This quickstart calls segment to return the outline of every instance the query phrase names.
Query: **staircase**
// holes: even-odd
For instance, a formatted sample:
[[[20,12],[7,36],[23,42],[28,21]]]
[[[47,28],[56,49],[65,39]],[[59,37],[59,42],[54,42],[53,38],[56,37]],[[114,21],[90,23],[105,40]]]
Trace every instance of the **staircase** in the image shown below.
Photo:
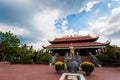
[[[87,61],[91,62],[90,57],[88,56],[81,56],[82,63],[83,62]]]

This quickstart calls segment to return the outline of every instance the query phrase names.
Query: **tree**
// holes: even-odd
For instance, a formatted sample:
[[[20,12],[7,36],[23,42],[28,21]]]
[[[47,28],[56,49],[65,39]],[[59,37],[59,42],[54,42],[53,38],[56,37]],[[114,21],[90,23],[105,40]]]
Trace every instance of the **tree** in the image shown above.
[[[0,33],[0,55],[2,55],[1,59],[4,60],[8,60],[9,61],[10,60],[10,56],[12,56],[12,54],[16,53],[17,49],[18,48],[20,44],[20,41],[15,34],[14,36],[13,33],[11,33],[10,31],[5,33],[1,32]]]
[[[120,50],[119,52],[116,48],[116,46],[112,46],[108,45],[107,47],[106,45],[106,55],[108,56],[108,60],[109,64],[114,65],[120,65],[120,60],[119,62],[120,58]]]
[[[4,61],[7,60],[5,61],[10,61],[12,63],[45,63],[47,64],[52,61],[51,60],[52,57],[50,53],[46,52],[43,50],[37,51],[33,49],[33,46],[29,46],[26,44],[24,44],[20,45],[20,40],[16,37],[18,36],[13,35],[13,32],[12,34],[9,30],[9,32],[5,32],[7,33],[0,32],[0,60]]]

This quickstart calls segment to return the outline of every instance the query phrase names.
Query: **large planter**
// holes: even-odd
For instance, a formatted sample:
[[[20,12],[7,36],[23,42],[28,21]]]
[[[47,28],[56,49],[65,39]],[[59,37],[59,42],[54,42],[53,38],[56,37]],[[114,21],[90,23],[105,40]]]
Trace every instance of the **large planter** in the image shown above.
[[[94,68],[94,64],[90,62],[83,62],[81,65],[82,70],[85,71],[86,75],[90,75],[91,73],[92,71],[93,73]]]
[[[63,70],[64,66],[63,62],[56,62],[55,64],[55,68],[56,72],[61,72]]]

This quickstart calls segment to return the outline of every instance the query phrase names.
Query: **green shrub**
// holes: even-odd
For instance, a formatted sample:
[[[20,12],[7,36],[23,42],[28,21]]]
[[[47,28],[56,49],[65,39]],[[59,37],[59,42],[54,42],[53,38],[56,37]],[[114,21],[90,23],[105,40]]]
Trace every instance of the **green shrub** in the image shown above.
[[[108,45],[107,47],[106,45],[106,54],[108,57],[108,65],[110,65],[114,66],[112,65],[117,66],[115,65],[119,66],[120,64],[120,50],[119,52],[116,48],[116,46],[112,46]]]
[[[92,71],[93,73],[94,68],[94,64],[90,62],[83,62],[81,65],[82,70],[85,71],[85,72],[88,76]]]
[[[34,61],[34,64],[42,64],[42,62],[40,61]]]
[[[31,60],[28,60],[24,61],[24,64],[33,64],[33,61]]]
[[[21,60],[20,57],[12,57],[11,62],[11,63],[16,64],[21,64],[25,62]]]
[[[1,52],[0,55],[0,61],[3,61],[4,56]]]
[[[46,53],[44,56],[44,59],[43,60],[45,64],[49,64],[51,61],[52,57],[50,53]]]
[[[109,64],[108,63],[108,56],[104,54],[98,54],[94,55],[98,58],[100,64],[105,65]]]
[[[55,69],[57,72],[61,72],[59,71],[63,70],[64,66],[64,63],[59,61],[55,63]]]
[[[109,62],[110,63],[116,63],[117,61],[117,56],[115,52],[114,53],[110,53],[108,54]]]

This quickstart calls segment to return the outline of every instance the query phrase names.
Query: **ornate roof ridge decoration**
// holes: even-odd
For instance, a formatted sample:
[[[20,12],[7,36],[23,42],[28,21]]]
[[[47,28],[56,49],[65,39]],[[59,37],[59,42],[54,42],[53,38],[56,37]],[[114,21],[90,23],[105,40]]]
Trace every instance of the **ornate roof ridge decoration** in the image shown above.
[[[45,48],[45,44],[43,42],[42,44],[42,48]]]
[[[89,35],[83,36],[79,36],[81,35],[77,36],[79,35],[75,36],[77,35],[71,36],[68,35],[60,38],[56,38],[52,41],[48,41],[52,44],[44,47],[44,48],[49,49],[68,49],[69,45],[72,43],[75,48],[100,48],[105,47],[105,44],[106,46],[108,42],[109,42],[111,41],[107,41],[107,43],[100,43],[95,41],[99,38],[99,36],[93,37]]]
[[[55,40],[57,37],[58,36],[55,36]]]
[[[105,44],[110,44],[111,43],[111,39],[110,39],[106,41]]]
[[[51,41],[49,40],[50,43],[62,42],[66,42],[77,41],[82,41],[80,42],[85,41],[95,41],[100,37],[96,36],[98,37],[93,37],[89,35],[83,36],[73,35],[75,36],[71,35],[70,36],[68,35],[66,36],[64,36],[59,38],[55,38],[55,39]]]
[[[72,38],[81,37],[91,37],[92,39],[92,37],[88,35],[84,36],[78,35],[67,35],[65,36],[64,36],[56,38],[55,39],[67,38],[71,38],[72,36]]]
[[[90,33],[88,33],[88,36],[90,36]]]
[[[81,35],[77,35],[76,34],[72,35],[66,35],[59,38],[68,38],[75,37],[79,37]]]
[[[48,42],[51,42],[51,40],[48,40]]]
[[[98,34],[95,38],[99,38]]]

